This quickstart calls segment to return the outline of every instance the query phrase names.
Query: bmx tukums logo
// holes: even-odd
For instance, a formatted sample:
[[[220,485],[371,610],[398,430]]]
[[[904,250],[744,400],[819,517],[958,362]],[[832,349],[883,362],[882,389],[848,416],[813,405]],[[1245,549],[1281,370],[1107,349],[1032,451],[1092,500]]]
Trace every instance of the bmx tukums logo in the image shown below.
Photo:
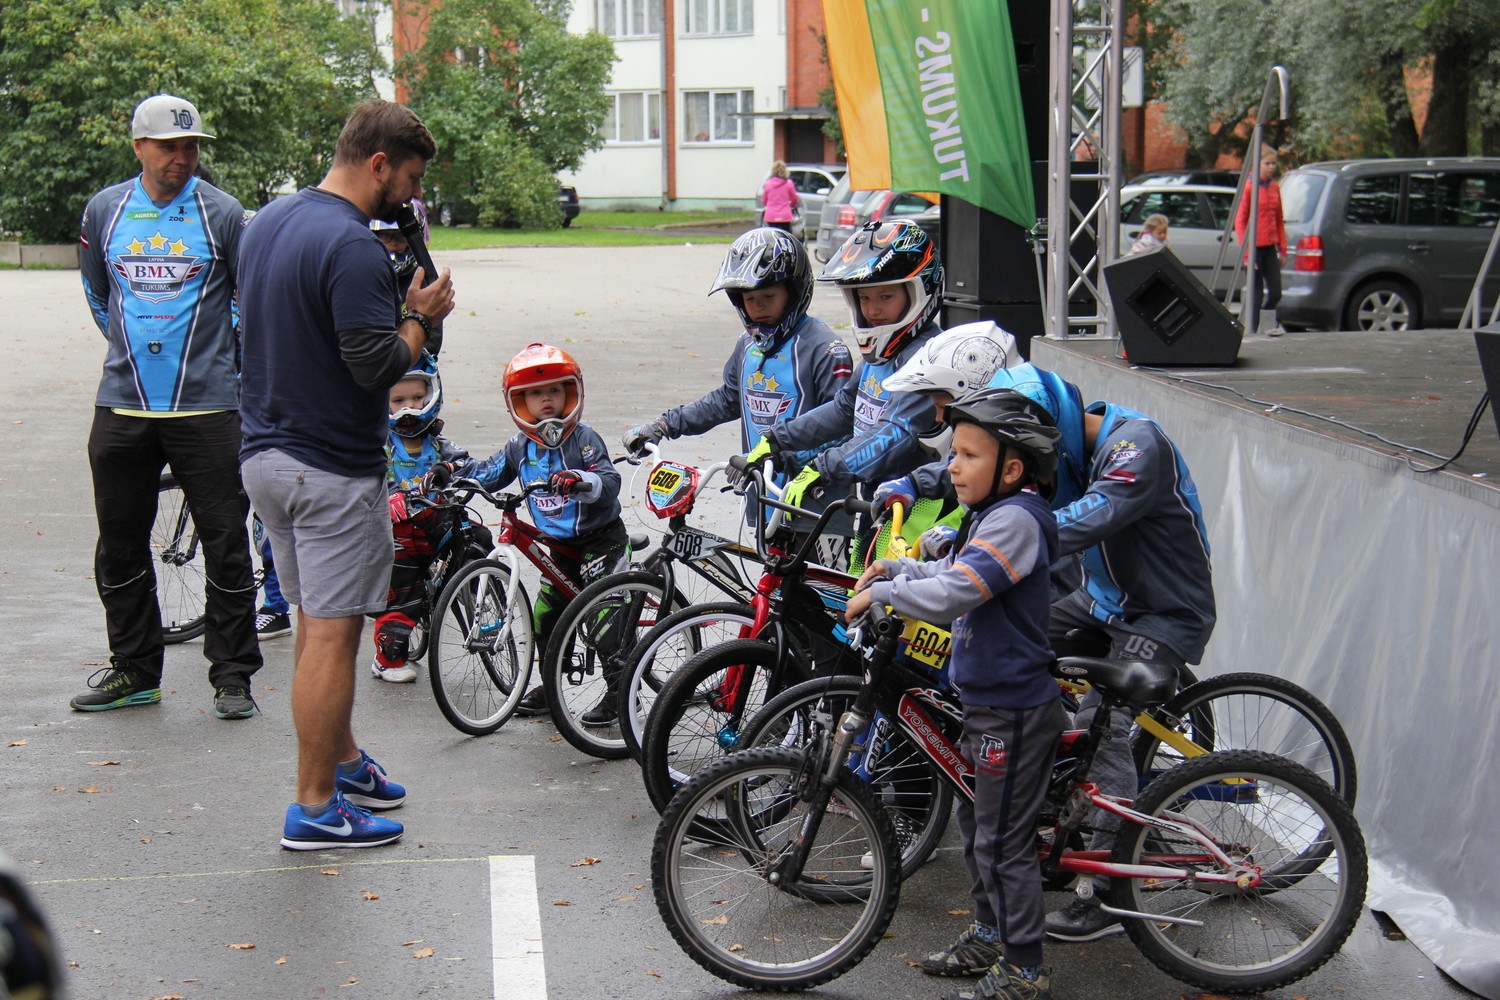
[[[996,737],[989,735],[985,735],[982,740],[977,763],[980,770],[990,773],[1003,772],[1007,766],[1008,752],[1003,741]]]
[[[187,283],[201,272],[204,266],[201,257],[188,255],[189,247],[180,240],[169,240],[158,231],[147,240],[133,239],[125,248],[128,252],[116,256],[112,264],[114,269],[127,284],[131,293],[141,300],[152,302],[160,302],[178,297]]]

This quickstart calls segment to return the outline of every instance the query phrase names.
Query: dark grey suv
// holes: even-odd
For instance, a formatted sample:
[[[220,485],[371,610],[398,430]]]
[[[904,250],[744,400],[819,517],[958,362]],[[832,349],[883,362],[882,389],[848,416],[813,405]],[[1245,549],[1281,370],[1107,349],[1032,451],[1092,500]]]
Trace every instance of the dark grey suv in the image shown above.
[[[1343,161],[1308,164],[1288,173],[1281,182],[1289,255],[1283,270],[1283,297],[1276,312],[1281,324],[1295,328],[1397,330],[1457,325],[1500,215],[1500,158],[1434,158]],[[1483,299],[1492,305],[1500,291],[1500,274],[1487,281]]]

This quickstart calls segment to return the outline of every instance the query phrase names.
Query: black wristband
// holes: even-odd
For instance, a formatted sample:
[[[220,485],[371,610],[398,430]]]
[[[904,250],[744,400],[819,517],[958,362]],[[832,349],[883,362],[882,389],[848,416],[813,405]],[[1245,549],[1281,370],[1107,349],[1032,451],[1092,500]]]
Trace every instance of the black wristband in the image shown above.
[[[428,317],[418,311],[408,310],[403,317],[403,321],[408,320],[417,321],[424,331],[424,335],[427,339],[431,339],[433,334],[433,329],[432,324]]]

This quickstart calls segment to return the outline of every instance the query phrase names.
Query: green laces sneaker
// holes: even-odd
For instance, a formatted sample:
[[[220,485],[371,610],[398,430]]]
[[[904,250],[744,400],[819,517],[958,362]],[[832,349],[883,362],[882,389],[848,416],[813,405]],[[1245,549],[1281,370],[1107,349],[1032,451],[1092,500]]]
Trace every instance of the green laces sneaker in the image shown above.
[[[94,673],[87,682],[90,690],[76,696],[70,700],[70,707],[78,711],[103,711],[125,707],[157,703],[161,698],[160,682],[143,676],[130,668],[113,664]]]

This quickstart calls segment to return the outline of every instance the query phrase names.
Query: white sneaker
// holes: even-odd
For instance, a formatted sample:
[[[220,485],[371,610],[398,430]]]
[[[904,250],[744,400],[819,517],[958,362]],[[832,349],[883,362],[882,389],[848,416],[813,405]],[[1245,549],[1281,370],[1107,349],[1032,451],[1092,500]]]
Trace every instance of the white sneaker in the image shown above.
[[[414,683],[418,674],[417,669],[408,664],[404,664],[398,667],[385,667],[375,660],[371,665],[371,671],[374,676],[384,681],[392,683]]]

